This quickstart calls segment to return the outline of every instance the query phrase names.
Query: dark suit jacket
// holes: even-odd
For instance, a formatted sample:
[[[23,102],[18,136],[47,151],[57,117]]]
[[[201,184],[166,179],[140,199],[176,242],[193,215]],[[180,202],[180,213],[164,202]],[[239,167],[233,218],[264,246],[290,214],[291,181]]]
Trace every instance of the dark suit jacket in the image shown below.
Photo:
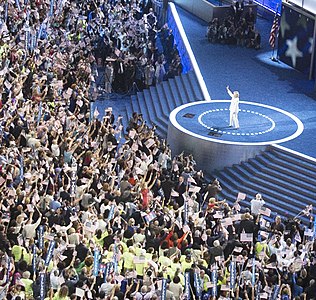
[[[255,229],[255,225],[253,220],[244,219],[246,220],[242,220],[239,225],[238,232],[239,234],[243,232],[244,231],[246,233],[254,233]]]
[[[211,247],[210,250],[210,260],[209,264],[212,265],[214,262],[215,264],[215,257],[222,256],[223,254],[223,250],[222,246],[217,246],[219,247]]]

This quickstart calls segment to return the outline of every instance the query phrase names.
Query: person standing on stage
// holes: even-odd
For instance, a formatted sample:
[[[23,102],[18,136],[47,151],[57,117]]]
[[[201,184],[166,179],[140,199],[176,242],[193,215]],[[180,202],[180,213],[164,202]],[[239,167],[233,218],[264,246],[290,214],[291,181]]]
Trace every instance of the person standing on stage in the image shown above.
[[[228,85],[226,88],[228,93],[231,97],[231,103],[229,108],[230,112],[230,118],[229,125],[230,127],[234,127],[235,129],[239,129],[238,113],[239,111],[239,92],[237,91],[235,91],[232,93]]]
[[[107,96],[107,98],[109,98],[112,91],[112,86],[114,75],[114,69],[111,61],[110,61],[106,64],[104,73],[105,81],[105,92]]]

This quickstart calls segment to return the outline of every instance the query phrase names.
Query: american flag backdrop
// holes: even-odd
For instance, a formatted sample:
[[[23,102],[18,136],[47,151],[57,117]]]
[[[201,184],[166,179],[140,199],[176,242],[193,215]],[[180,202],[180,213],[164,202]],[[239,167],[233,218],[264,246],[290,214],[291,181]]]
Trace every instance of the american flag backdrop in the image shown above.
[[[278,55],[280,60],[298,70],[308,75],[314,67],[314,62],[312,62],[312,55],[314,43],[314,33],[315,17],[314,15],[310,15],[306,12],[287,4],[283,3],[282,8],[282,13],[280,22],[280,26],[278,42]]]

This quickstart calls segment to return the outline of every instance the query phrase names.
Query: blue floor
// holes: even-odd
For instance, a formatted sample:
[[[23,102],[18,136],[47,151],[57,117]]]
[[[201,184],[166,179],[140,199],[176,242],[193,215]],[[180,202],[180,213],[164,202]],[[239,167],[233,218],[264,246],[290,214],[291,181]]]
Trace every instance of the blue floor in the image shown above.
[[[301,134],[302,123],[296,118],[287,112],[282,110],[275,110],[273,107],[255,103],[241,101],[240,106],[240,110],[238,118],[240,125],[239,129],[229,127],[229,101],[219,100],[196,102],[188,104],[177,109],[174,121],[178,123],[181,127],[195,135],[205,140],[232,142],[237,142],[245,144],[256,144],[267,145],[284,141],[290,140]]]
[[[237,46],[233,46],[209,43],[205,37],[206,29],[207,24],[178,7],[177,8],[178,12],[184,28],[212,99],[229,99],[225,88],[228,84],[232,90],[239,90],[241,100],[245,101],[256,102],[273,106],[290,112],[301,120],[304,125],[304,131],[300,136],[290,141],[281,144],[281,145],[310,156],[316,157],[316,142],[314,142],[314,136],[316,132],[316,94],[313,88],[313,82],[308,80],[304,75],[289,67],[282,63],[277,63],[270,60],[271,52],[268,42],[271,26],[271,22],[261,18],[257,19],[257,28],[260,32],[262,36],[262,48],[258,51]]]

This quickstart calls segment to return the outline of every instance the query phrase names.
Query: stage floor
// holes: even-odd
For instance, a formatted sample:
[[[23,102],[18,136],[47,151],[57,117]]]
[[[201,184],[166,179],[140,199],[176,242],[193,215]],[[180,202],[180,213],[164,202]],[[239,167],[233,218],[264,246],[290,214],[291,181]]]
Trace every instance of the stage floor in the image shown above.
[[[241,101],[239,106],[240,110],[238,118],[240,124],[240,128],[236,129],[229,127],[229,110],[230,100],[213,100],[211,101],[203,101],[185,104],[175,109],[170,115],[170,123],[181,131],[193,136],[204,140],[215,141],[219,143],[245,145],[265,145],[283,143],[291,140],[297,137],[303,132],[304,128],[303,123],[294,115],[282,109],[263,104],[245,101]]]

